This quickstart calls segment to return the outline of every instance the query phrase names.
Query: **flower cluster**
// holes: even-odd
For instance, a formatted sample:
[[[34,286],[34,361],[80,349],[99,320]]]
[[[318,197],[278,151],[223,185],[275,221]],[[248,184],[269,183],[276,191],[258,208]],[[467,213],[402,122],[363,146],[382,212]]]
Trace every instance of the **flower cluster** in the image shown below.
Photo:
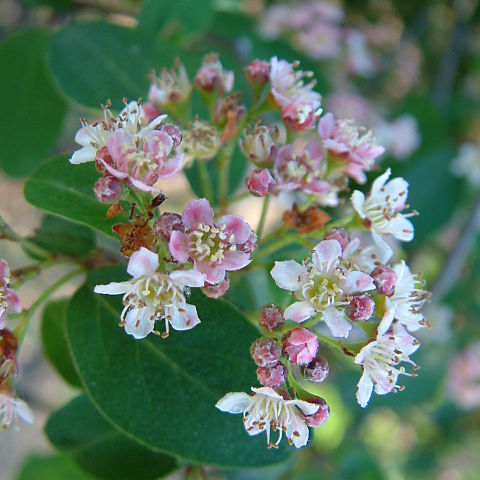
[[[153,75],[147,104],[125,102],[125,108],[115,117],[106,106],[103,121],[90,124],[84,121],[76,140],[83,147],[72,156],[71,163],[94,161],[101,175],[94,190],[102,203],[113,203],[106,215],[130,212],[128,223],[114,225],[114,231],[121,237],[121,253],[130,260],[126,268],[131,280],[95,286],[95,293],[124,296],[120,324],[137,341],[153,333],[166,338],[171,330],[190,330],[202,322],[190,297],[192,287],[215,299],[228,294],[230,278],[253,262],[260,258],[264,247],[263,224],[270,197],[286,191],[304,202],[283,213],[284,223],[271,238],[287,233],[311,251],[302,262],[291,260],[275,261],[270,273],[275,284],[285,292],[286,309],[274,304],[264,306],[259,317],[260,336],[251,346],[250,354],[255,363],[259,387],[252,386],[252,393],[227,393],[216,405],[223,412],[242,413],[245,429],[250,436],[266,431],[268,447],[277,447],[284,435],[298,449],[308,442],[309,427],[322,427],[331,415],[327,400],[308,391],[312,384],[328,380],[329,364],[324,343],[336,346],[363,370],[357,391],[358,403],[365,408],[373,391],[381,395],[403,389],[398,384],[399,374],[410,375],[401,363],[415,364],[410,358],[420,344],[411,334],[427,324],[421,311],[428,295],[421,280],[411,272],[404,259],[391,264],[396,241],[412,241],[414,231],[407,205],[408,183],[402,178],[391,179],[389,169],[375,179],[368,194],[349,190],[351,181],[364,185],[386,148],[376,143],[372,133],[347,118],[336,118],[332,112],[322,113],[321,98],[311,73],[300,70],[298,62],[291,63],[281,59],[253,60],[244,71],[252,90],[255,102],[249,109],[242,102],[242,92],[234,92],[234,73],[224,69],[217,55],[207,55],[192,80],[179,60],[173,69]],[[242,216],[229,212],[231,201],[228,172],[237,147],[251,166],[244,182],[249,193],[265,199],[258,230],[254,231]],[[193,166],[206,198],[189,199],[181,214],[163,209],[166,196],[160,192],[161,180]],[[191,113],[194,88],[206,105],[207,119]],[[271,440],[271,430],[280,432],[276,441]],[[166,123],[167,114],[173,123]]]
[[[21,307],[19,298],[17,292],[11,287],[10,280],[10,271],[8,265],[5,260],[0,259],[0,427],[3,431],[14,422],[18,426],[18,417],[27,423],[33,423],[33,414],[25,402],[17,397],[10,383],[13,378],[18,373],[17,359],[18,339],[7,327],[7,314],[13,312],[17,313],[21,312]]]

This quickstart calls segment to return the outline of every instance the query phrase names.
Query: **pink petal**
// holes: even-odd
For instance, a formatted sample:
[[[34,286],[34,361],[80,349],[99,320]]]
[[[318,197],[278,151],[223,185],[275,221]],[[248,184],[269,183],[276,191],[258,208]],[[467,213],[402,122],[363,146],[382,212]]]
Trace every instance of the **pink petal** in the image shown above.
[[[246,242],[249,238],[252,232],[251,227],[245,222],[243,218],[239,215],[229,214],[231,215],[226,215],[219,218],[216,224],[219,227],[225,224],[226,226],[224,232],[227,236],[227,242],[232,234],[234,235],[233,243],[238,244],[242,244]]]
[[[158,254],[151,251],[143,247],[141,247],[138,251],[134,252],[130,258],[127,268],[127,272],[132,276],[136,278],[142,276],[147,276],[152,274],[156,272],[158,268],[159,264],[158,259]]]
[[[327,139],[333,135],[333,131],[335,127],[335,120],[334,115],[330,112],[328,112],[320,119],[318,127],[318,133],[323,139]]]
[[[200,272],[193,270],[177,270],[170,273],[170,279],[177,285],[181,287],[187,286],[192,287],[203,287],[205,282],[203,276]]]
[[[342,249],[340,244],[337,240],[331,239],[333,240],[325,240],[318,243],[314,249],[314,254],[312,259],[314,264],[315,268],[320,271],[324,269],[325,263],[328,270],[331,265],[335,265],[339,262],[339,258],[342,254]]]
[[[6,292],[6,298],[10,308],[16,313],[20,313],[22,308],[21,309],[20,299],[17,293],[12,289],[7,287]]]
[[[315,313],[315,309],[313,307],[310,303],[306,301],[301,301],[303,302],[298,302],[294,303],[285,309],[284,316],[286,320],[290,320],[295,322],[300,323],[308,319]]]
[[[214,212],[210,205],[208,200],[204,198],[190,201],[183,211],[182,218],[184,224],[186,228],[192,230],[197,228],[199,224],[209,225],[213,225]]]
[[[171,237],[169,243],[169,249],[172,256],[175,260],[181,263],[187,262],[190,256],[190,251],[188,243],[189,236],[183,232],[177,231],[172,231]]]
[[[7,317],[6,310],[2,308],[0,308],[0,330],[6,328],[7,324]]]
[[[368,291],[376,288],[374,284],[373,279],[368,275],[364,273],[357,271],[353,271],[348,273],[345,279],[342,283],[342,288],[346,293],[350,294]]]
[[[133,186],[139,190],[146,192],[153,192],[158,190],[156,187],[148,185],[140,180],[136,179],[132,177],[128,177],[128,183],[129,183]]]
[[[118,160],[122,159],[125,155],[125,147],[127,147],[127,150],[130,150],[133,142],[133,135],[126,131],[127,130],[119,129],[112,134],[107,143],[107,147],[110,154],[114,160]]]
[[[331,186],[328,182],[327,182],[323,180],[317,179],[307,183],[303,186],[303,190],[307,193],[314,194],[321,194],[326,193],[330,190]]]
[[[250,255],[244,252],[238,251],[224,251],[224,258],[221,263],[223,268],[230,271],[235,271],[243,268],[251,262]]]
[[[195,262],[194,266],[195,270],[196,270],[203,274],[207,282],[212,284],[216,284],[221,282],[225,277],[225,268],[223,264],[203,263],[199,263]]]
[[[292,292],[298,290],[301,286],[301,278],[304,271],[304,267],[293,260],[292,260],[278,262],[277,260],[271,272],[271,275],[278,287]]]
[[[183,157],[184,159],[183,152],[179,154],[174,156],[167,160],[159,171],[159,178],[168,178],[174,175],[180,171],[182,167],[183,163]]]

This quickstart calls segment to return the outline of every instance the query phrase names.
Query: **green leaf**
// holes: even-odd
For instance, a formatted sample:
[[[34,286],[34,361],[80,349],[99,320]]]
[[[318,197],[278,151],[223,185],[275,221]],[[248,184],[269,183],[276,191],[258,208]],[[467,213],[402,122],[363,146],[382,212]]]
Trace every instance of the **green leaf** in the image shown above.
[[[101,22],[70,25],[53,35],[50,51],[50,63],[53,74],[61,87],[69,97],[83,105],[96,108],[110,98],[114,108],[122,108],[125,97],[131,100],[146,96],[149,88],[148,73],[153,69],[171,65],[178,52],[170,45],[155,43],[151,37],[143,36],[135,29],[125,28]]]
[[[0,151],[0,167],[9,175],[17,177],[25,176],[52,151],[61,129],[67,105],[59,95],[46,67],[46,51],[49,41],[48,33],[40,30],[28,30],[12,36],[0,44],[0,67],[3,73],[0,77],[0,90],[2,94],[3,113],[0,117],[0,130],[2,134],[2,147]]]
[[[57,455],[53,456],[41,456],[33,455],[28,458],[19,473],[18,480],[94,480],[94,478],[80,470],[70,457]]]
[[[45,249],[54,253],[81,256],[87,256],[96,248],[95,235],[92,230],[83,226],[69,222],[57,217],[46,215],[43,219],[41,225],[30,240]]]
[[[70,454],[78,465],[83,469],[99,478],[106,480],[128,480],[139,477],[143,480],[156,479],[166,475],[177,468],[177,464],[174,458],[153,451],[134,441],[117,430],[103,418],[85,394],[76,398],[50,416],[45,427],[45,431],[52,444],[62,452]]]
[[[184,332],[172,331],[167,339],[151,336],[139,341],[127,335],[118,325],[122,303],[120,298],[93,294],[94,285],[125,279],[123,267],[92,272],[87,283],[72,299],[67,316],[67,334],[75,361],[88,393],[101,412],[120,429],[151,448],[173,455],[178,455],[188,462],[212,464],[229,468],[251,468],[281,463],[291,452],[285,442],[279,450],[267,450],[265,436],[249,437],[245,431],[240,417],[222,413],[214,405],[228,391],[249,391],[251,386],[256,384],[254,364],[249,355],[249,348],[259,333],[241,313],[225,301],[208,299],[196,291],[189,300],[196,305],[202,323],[192,330]]]
[[[93,162],[77,165],[69,164],[69,155],[60,155],[44,162],[35,170],[25,184],[25,197],[33,206],[53,214],[93,228],[107,235],[115,237],[112,228],[113,224],[124,222],[126,218],[123,214],[110,219],[105,216],[109,206],[104,205],[97,201],[93,192],[94,185],[99,176]]]
[[[66,315],[68,304],[68,299],[64,299],[51,302],[44,309],[41,326],[42,343],[46,356],[62,378],[72,385],[77,387],[81,387],[81,382],[73,364],[68,346],[65,330]]]

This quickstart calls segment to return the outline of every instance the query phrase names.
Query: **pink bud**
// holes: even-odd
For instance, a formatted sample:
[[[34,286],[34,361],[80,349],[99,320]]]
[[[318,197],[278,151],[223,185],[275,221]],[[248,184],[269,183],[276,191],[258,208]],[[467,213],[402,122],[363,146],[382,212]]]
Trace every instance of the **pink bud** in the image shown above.
[[[160,114],[159,110],[152,104],[154,103],[147,102],[142,105],[146,117],[146,121],[149,123],[159,116]]]
[[[319,397],[311,397],[311,398],[304,399],[310,403],[314,403],[319,405],[318,410],[314,414],[310,415],[305,415],[305,421],[308,426],[314,427],[318,427],[324,425],[328,419],[330,414],[330,408],[327,402],[323,398]]]
[[[175,231],[185,232],[185,227],[183,223],[182,218],[179,214],[171,212],[164,212],[156,221],[154,227],[154,232],[157,237],[160,237],[169,243],[172,232]]]
[[[278,306],[274,304],[263,307],[261,316],[259,322],[260,327],[272,331],[276,330],[277,328],[285,323],[285,320],[283,314],[283,310]]]
[[[213,285],[206,284],[206,286],[202,288],[202,292],[209,298],[220,298],[226,293],[229,288],[229,280],[226,276],[223,281],[217,284]]]
[[[317,355],[305,368],[303,373],[306,380],[316,383],[320,383],[324,381],[327,377],[329,373],[329,366],[327,360],[323,356]]]
[[[245,72],[248,80],[253,86],[257,87],[261,87],[265,85],[269,81],[270,73],[270,65],[268,62],[260,60],[254,60],[247,66]]]
[[[282,111],[282,119],[285,125],[296,132],[303,132],[311,130],[314,128],[317,121],[320,116],[320,111],[316,111],[311,105],[307,104],[289,103]]]
[[[182,141],[182,134],[178,127],[176,125],[167,123],[168,124],[162,124],[158,129],[158,130],[163,131],[169,135],[172,139],[174,144],[174,148],[178,147]]]
[[[256,249],[257,245],[257,236],[252,230],[252,232],[247,240],[244,244],[240,245],[237,246],[237,249],[245,253],[250,254]]]
[[[393,294],[395,289],[396,280],[396,275],[394,271],[390,268],[384,265],[378,265],[370,275],[373,278],[378,294],[383,295],[389,296]]]
[[[109,175],[99,178],[95,184],[94,191],[96,198],[102,203],[106,204],[110,204],[117,203],[121,198],[123,194],[124,188],[122,181],[110,175]]]
[[[213,68],[204,66],[199,69],[195,77],[194,82],[195,84],[201,91],[209,93],[215,89],[218,84],[220,80],[220,76],[218,70]]]
[[[264,197],[268,194],[270,190],[276,183],[273,177],[268,169],[254,169],[248,176],[246,181],[246,185],[250,192],[254,195],[260,197]]]
[[[258,367],[256,372],[258,381],[263,385],[267,387],[275,388],[279,387],[284,384],[288,376],[288,369],[280,362],[272,367]]]
[[[358,321],[365,321],[369,319],[372,315],[375,307],[375,303],[373,299],[367,294],[360,294],[353,297],[350,303],[346,308],[346,312],[348,316],[351,320]]]
[[[350,242],[351,240],[349,232],[341,228],[335,228],[330,230],[325,234],[324,239],[325,240],[337,240],[341,246],[344,251],[346,247]]]
[[[274,366],[278,361],[282,353],[282,348],[280,344],[275,340],[270,338],[265,337],[261,337],[254,342],[251,347],[250,352],[253,359],[257,365],[263,367],[267,367]]]
[[[105,163],[111,167],[115,168],[114,161],[108,150],[106,146],[103,147],[96,153],[95,162],[96,167],[99,172],[104,175],[108,175],[109,173],[105,167]]]
[[[296,328],[288,333],[284,338],[283,343],[283,350],[286,358],[292,363],[300,365],[306,365],[310,363],[316,355],[318,348],[318,338],[311,332],[304,328]]]

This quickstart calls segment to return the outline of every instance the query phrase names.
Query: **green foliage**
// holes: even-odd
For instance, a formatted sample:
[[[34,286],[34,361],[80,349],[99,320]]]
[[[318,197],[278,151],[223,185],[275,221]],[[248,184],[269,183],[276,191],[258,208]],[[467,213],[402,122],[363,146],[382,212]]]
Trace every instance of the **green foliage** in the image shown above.
[[[45,427],[46,434],[53,445],[61,451],[71,455],[76,463],[83,469],[101,479],[106,480],[129,480],[135,478],[140,478],[144,480],[157,479],[170,473],[178,467],[174,458],[153,451],[134,441],[117,430],[103,418],[85,394],[76,398],[50,416]]]
[[[94,232],[86,227],[63,220],[62,218],[46,215],[43,219],[41,225],[30,240],[41,247],[56,254],[63,254],[75,256],[86,256],[94,250],[96,245]]]
[[[25,176],[52,151],[61,129],[67,105],[59,95],[46,67],[46,52],[49,42],[49,35],[43,30],[27,30],[10,37],[0,44],[0,63],[3,72],[0,78],[0,90],[2,94],[3,113],[0,117],[0,131],[2,131],[2,147],[0,151],[0,167],[9,175],[16,177]]]
[[[118,326],[121,303],[119,298],[93,295],[94,284],[122,280],[123,267],[92,272],[86,285],[73,297],[68,311],[67,334],[75,361],[89,394],[102,413],[120,429],[150,447],[169,454],[177,455],[190,462],[240,468],[257,467],[279,463],[289,456],[284,444],[279,450],[268,450],[261,436],[251,438],[245,433],[241,418],[223,414],[215,408],[215,403],[228,391],[248,391],[256,382],[252,360],[249,356],[249,347],[258,334],[241,313],[225,301],[209,299],[200,294],[192,294],[191,300],[196,306],[202,323],[188,333],[172,331],[167,339],[151,336],[139,341],[128,336]]]
[[[81,383],[72,361],[68,346],[65,330],[66,315],[68,303],[68,299],[63,299],[50,302],[44,309],[41,325],[41,333],[44,351],[47,357],[62,378],[72,385],[77,387],[81,387]]]
[[[33,206],[53,214],[93,228],[109,236],[114,236],[112,229],[113,225],[122,221],[125,217],[121,215],[113,218],[106,218],[107,207],[96,200],[93,190],[95,182],[99,178],[99,174],[96,170],[93,162],[77,165],[71,165],[68,160],[70,155],[61,155],[43,162],[32,174],[25,184],[25,197]]]
[[[93,480],[93,477],[85,473],[79,469],[70,457],[57,455],[44,457],[36,455],[28,457],[19,474],[18,480]]]

